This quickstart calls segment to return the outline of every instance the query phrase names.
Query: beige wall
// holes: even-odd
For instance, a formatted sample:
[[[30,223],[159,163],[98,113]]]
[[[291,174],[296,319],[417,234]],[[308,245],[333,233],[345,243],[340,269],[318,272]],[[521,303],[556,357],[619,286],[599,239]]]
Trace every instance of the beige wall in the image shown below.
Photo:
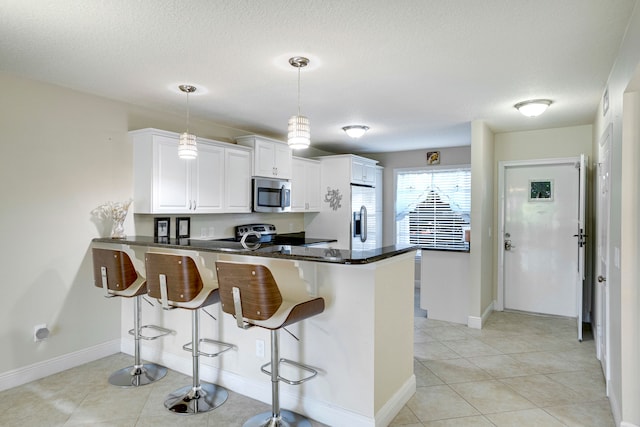
[[[184,117],[141,108],[54,86],[0,74],[0,131],[2,135],[0,146],[0,168],[3,178],[0,182],[0,234],[2,238],[2,294],[3,308],[0,312],[0,342],[4,343],[0,356],[0,374],[90,348],[120,338],[120,303],[116,300],[103,298],[100,291],[93,287],[92,268],[89,248],[92,237],[109,235],[102,223],[93,221],[91,211],[107,201],[122,201],[132,197],[132,147],[126,134],[130,130],[151,126],[174,131],[182,131]],[[248,215],[199,216],[193,220],[194,231],[211,224],[216,227],[216,233],[229,234],[236,223],[256,220],[256,216]],[[191,128],[196,134],[215,139],[229,141],[245,132],[192,119]],[[125,223],[126,234],[152,234],[153,217],[149,215],[135,218],[130,212]],[[277,218],[282,229],[302,230],[302,214],[290,214]],[[50,339],[39,343],[33,341],[33,326],[46,323],[51,331]]]
[[[493,262],[492,242],[495,234],[493,226],[494,210],[494,186],[493,182],[494,166],[494,134],[483,121],[476,120],[472,122],[471,164],[472,168],[471,221],[472,225],[470,263],[472,273],[471,278],[469,304],[469,318],[468,325],[475,328],[480,328],[484,319],[492,306],[493,296],[492,286],[493,282]]]
[[[440,165],[435,167],[443,167],[455,165],[470,165],[471,161],[471,146],[458,147],[423,150],[415,150],[399,152],[383,153],[367,153],[362,155],[365,157],[378,160],[380,165],[384,167],[383,209],[384,213],[383,238],[384,245],[390,245],[395,244],[395,220],[394,216],[395,208],[395,178],[394,169],[428,167],[426,163],[426,151],[440,151],[440,157],[441,161]]]

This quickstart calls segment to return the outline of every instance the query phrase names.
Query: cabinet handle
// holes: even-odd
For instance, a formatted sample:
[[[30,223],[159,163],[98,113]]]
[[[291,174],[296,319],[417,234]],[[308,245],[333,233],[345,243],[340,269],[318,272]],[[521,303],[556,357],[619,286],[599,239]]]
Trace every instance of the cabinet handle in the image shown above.
[[[197,204],[195,200],[193,202],[193,209],[195,212],[197,205]]]

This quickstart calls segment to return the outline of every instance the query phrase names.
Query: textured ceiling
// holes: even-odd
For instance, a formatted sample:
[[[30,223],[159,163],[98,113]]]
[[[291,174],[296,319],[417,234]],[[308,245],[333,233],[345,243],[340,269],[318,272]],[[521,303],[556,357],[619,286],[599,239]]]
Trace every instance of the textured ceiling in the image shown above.
[[[301,73],[301,112],[311,119],[313,146],[336,152],[377,152],[468,145],[471,120],[483,119],[497,132],[567,126],[591,123],[636,0],[383,0],[305,0],[138,0],[0,0],[0,71],[177,114],[185,111],[185,97],[176,87],[186,82],[200,88],[191,98],[191,116],[285,140],[287,119],[296,112],[297,71],[287,63],[290,56],[305,55],[312,61]],[[543,116],[533,119],[522,117],[512,106],[518,101],[533,98],[550,98],[555,102]],[[341,126],[364,123],[372,129],[357,142],[344,135]]]

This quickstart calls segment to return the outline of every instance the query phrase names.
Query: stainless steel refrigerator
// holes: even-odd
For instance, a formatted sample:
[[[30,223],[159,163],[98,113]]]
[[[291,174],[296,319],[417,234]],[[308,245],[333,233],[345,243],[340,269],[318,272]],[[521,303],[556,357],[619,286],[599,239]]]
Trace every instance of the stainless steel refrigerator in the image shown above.
[[[374,187],[371,187],[351,184],[351,202],[350,204],[352,213],[351,218],[351,241],[350,250],[368,250],[376,248],[380,245],[378,241],[376,222],[377,224],[376,210],[377,212],[376,199],[376,191]]]

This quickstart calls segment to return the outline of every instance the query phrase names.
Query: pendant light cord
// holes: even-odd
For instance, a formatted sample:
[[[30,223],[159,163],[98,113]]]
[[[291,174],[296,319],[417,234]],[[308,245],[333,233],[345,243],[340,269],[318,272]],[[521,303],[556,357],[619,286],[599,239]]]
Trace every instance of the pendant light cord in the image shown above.
[[[302,67],[298,66],[297,69],[298,67],[298,117],[300,114],[300,68]]]
[[[189,91],[186,92],[187,98],[187,115],[186,132],[189,133],[189,114],[190,110],[189,103]]]

